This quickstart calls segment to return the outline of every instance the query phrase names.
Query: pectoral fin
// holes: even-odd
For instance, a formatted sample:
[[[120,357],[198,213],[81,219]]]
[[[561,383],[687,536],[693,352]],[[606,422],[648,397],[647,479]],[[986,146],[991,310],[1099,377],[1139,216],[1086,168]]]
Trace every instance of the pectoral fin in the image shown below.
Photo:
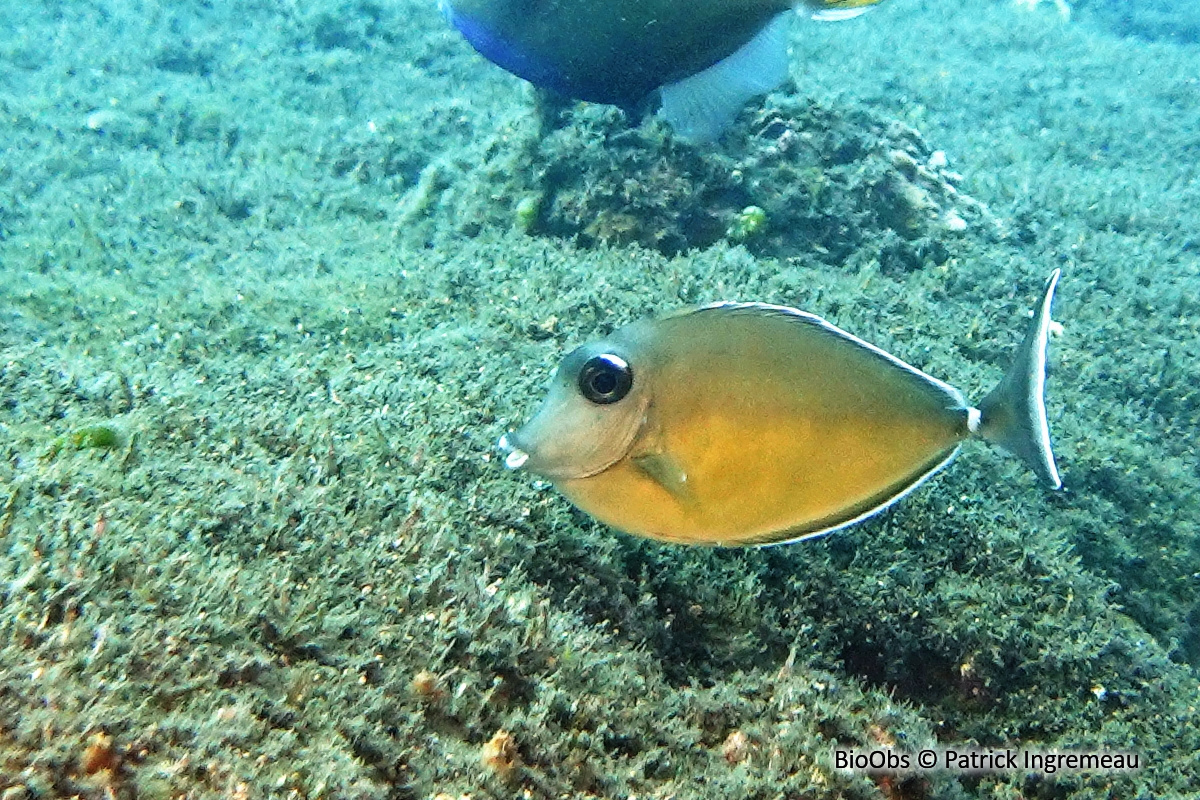
[[[632,458],[634,465],[682,504],[689,505],[694,504],[694,497],[689,486],[687,473],[679,464],[666,453],[656,452],[639,455]]]

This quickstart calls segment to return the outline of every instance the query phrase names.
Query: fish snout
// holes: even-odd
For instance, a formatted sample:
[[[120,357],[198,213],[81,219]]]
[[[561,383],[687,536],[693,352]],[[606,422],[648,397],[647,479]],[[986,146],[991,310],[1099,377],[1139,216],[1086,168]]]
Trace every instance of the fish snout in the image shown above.
[[[511,470],[516,470],[520,469],[525,465],[529,458],[529,454],[518,446],[514,440],[514,434],[510,432],[501,436],[497,443],[498,449],[505,454],[504,462],[506,467]]]

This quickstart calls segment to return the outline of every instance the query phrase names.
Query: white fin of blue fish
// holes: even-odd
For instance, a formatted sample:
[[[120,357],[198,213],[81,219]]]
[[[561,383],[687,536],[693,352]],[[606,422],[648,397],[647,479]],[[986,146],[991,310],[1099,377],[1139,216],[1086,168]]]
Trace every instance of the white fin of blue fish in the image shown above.
[[[788,78],[787,40],[792,11],[777,16],[749,42],[729,56],[703,71],[663,87],[660,92],[662,104],[659,113],[680,136],[696,142],[714,141],[729,125],[749,99],[774,89]]]

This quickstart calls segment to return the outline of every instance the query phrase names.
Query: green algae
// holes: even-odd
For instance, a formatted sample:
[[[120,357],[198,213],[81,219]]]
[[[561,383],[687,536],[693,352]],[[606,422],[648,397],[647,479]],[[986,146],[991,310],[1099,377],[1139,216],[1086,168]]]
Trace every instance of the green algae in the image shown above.
[[[762,235],[766,232],[768,221],[767,213],[761,208],[757,206],[747,206],[736,216],[727,230],[726,235],[732,242],[744,242]]]
[[[73,431],[65,437],[65,442],[77,449],[113,449],[120,444],[121,438],[116,428],[110,425],[102,424],[96,424],[79,428]]]
[[[517,230],[527,234],[533,233],[538,226],[541,214],[542,198],[535,195],[526,195],[519,200],[514,208],[514,224]]]

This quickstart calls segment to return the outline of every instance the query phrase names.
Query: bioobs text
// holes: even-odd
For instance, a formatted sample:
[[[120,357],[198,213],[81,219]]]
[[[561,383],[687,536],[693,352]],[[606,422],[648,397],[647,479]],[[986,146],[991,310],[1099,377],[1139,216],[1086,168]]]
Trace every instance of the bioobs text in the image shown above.
[[[866,771],[871,770],[911,770],[913,765],[911,755],[907,753],[897,752],[890,749],[875,749],[868,751],[859,751],[835,749],[833,753],[834,757],[834,768],[840,770]]]

